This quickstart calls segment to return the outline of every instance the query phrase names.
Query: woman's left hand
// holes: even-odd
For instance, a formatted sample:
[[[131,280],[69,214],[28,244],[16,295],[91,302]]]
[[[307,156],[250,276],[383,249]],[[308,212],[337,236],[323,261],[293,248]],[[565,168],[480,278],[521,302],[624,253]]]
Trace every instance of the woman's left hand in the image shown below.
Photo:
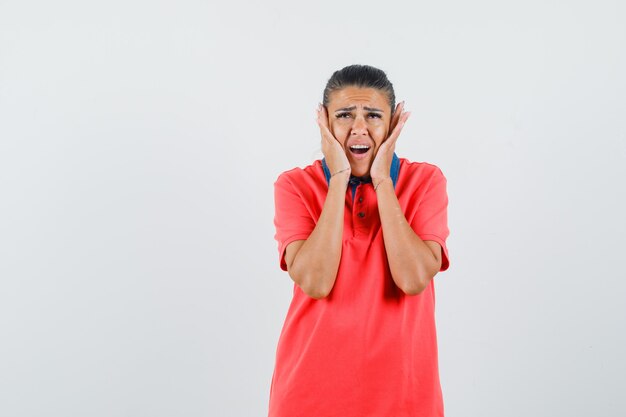
[[[383,142],[380,146],[376,154],[370,170],[370,175],[374,185],[387,178],[389,178],[392,159],[395,149],[395,145],[401,131],[411,112],[404,112],[404,102],[400,102],[397,106],[390,124],[391,132],[389,136]]]

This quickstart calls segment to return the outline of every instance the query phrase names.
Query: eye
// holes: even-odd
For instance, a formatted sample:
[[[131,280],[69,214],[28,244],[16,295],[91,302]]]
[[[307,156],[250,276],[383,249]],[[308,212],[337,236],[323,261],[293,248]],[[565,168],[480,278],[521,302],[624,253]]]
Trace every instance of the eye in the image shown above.
[[[369,113],[368,116],[371,117],[377,118],[381,118],[383,116],[379,113],[377,113],[371,112],[373,113]]]
[[[352,115],[348,112],[340,112],[342,113],[337,113],[336,116],[338,118],[344,118],[348,116],[348,117]]]

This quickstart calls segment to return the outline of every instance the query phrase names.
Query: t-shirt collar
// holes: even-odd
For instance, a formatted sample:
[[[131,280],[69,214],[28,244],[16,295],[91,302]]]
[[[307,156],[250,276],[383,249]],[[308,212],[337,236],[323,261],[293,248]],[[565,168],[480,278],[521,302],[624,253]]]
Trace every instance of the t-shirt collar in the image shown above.
[[[390,176],[392,180],[394,188],[395,188],[398,177],[400,165],[400,161],[395,152],[394,152],[390,169]],[[329,183],[331,174],[329,169],[325,161],[325,158],[322,158],[322,165],[326,180],[328,185]],[[357,179],[357,182],[359,177],[355,177],[351,176],[351,179]],[[370,181],[365,181],[361,180],[361,182],[368,182]]]

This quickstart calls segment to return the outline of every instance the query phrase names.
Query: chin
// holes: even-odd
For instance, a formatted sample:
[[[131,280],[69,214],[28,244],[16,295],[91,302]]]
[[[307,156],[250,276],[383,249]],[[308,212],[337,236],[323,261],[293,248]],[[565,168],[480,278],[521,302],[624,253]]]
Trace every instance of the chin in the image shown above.
[[[369,175],[370,171],[370,164],[368,164],[367,167],[351,165],[351,175],[359,177]]]

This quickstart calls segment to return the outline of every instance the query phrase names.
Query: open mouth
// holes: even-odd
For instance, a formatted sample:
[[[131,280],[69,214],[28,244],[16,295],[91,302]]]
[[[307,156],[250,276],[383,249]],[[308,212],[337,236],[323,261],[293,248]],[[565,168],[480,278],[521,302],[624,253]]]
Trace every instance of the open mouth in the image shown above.
[[[363,145],[357,144],[359,145],[353,145],[349,147],[350,151],[355,154],[363,154],[367,153],[370,148],[370,146],[368,145]]]

